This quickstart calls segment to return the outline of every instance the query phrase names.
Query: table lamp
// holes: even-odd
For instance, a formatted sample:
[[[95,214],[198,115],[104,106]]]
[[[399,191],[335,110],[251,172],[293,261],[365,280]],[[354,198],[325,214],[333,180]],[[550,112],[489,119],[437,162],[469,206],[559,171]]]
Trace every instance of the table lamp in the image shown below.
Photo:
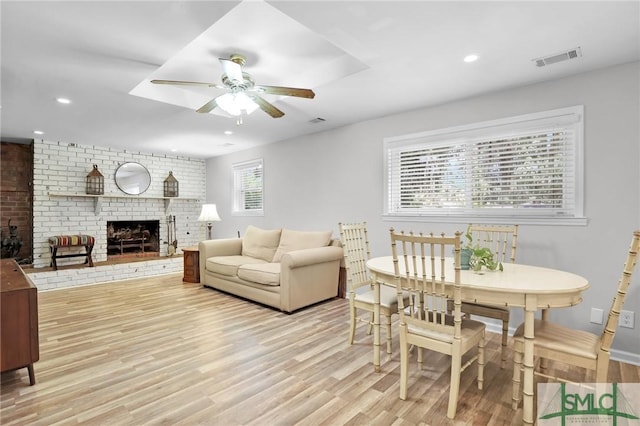
[[[215,204],[204,204],[202,207],[201,213],[197,221],[207,222],[208,232],[208,239],[212,239],[212,222],[222,220],[218,214],[217,209]]]

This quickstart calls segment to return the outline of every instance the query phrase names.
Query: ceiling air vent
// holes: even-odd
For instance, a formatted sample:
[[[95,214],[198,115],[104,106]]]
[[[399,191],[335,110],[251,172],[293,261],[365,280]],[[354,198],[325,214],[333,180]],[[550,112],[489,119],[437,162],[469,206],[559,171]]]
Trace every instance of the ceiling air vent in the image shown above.
[[[326,121],[325,119],[318,117],[309,121],[309,123],[315,124],[317,123],[321,123]]]
[[[536,64],[536,66],[541,67],[572,59],[574,59],[582,56],[581,50],[580,46],[576,48],[560,53],[539,58],[533,60]]]

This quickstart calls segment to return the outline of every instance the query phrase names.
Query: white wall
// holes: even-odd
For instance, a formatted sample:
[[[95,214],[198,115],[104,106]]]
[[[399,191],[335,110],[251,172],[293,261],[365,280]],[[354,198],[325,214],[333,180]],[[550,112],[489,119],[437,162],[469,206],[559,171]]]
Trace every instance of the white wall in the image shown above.
[[[411,111],[207,160],[207,202],[217,204],[223,221],[215,224],[214,237],[232,237],[252,224],[266,228],[284,227],[309,230],[333,229],[337,237],[337,222],[366,220],[369,224],[373,256],[390,254],[388,230],[393,225],[396,229],[451,232],[464,229],[466,223],[454,224],[385,221],[382,217],[383,193],[382,140],[388,137],[575,105],[585,105],[585,212],[588,217],[588,226],[543,226],[521,225],[519,235],[518,262],[561,269],[587,277],[591,285],[580,306],[552,310],[551,318],[573,327],[599,333],[603,326],[589,323],[590,308],[595,307],[608,312],[633,230],[640,229],[640,130],[640,63],[636,62],[571,77],[488,94],[435,107]],[[256,158],[264,158],[265,202],[265,217],[232,217],[231,212],[231,164]],[[616,357],[640,364],[640,270],[636,272],[624,309],[636,311],[636,329],[618,328],[614,345]],[[513,310],[511,327],[522,322],[521,311]],[[288,125],[285,118],[273,122],[274,126]]]

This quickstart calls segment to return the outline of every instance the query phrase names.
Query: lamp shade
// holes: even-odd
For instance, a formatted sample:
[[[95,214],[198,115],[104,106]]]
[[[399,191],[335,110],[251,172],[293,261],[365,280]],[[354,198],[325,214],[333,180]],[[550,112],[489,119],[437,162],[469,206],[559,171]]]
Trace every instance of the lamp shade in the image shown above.
[[[221,221],[221,219],[219,215],[215,204],[204,204],[202,207],[201,213],[198,219],[198,221],[206,222]]]
[[[227,93],[216,98],[216,102],[219,108],[220,108],[227,113],[233,116],[239,116],[243,113],[250,114],[256,110],[260,106],[243,92],[238,93]]]

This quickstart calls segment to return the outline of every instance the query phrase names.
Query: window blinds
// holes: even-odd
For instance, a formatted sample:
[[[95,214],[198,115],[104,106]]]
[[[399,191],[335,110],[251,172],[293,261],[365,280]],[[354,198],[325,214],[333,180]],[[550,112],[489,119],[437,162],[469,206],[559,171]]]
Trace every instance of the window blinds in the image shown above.
[[[262,160],[260,159],[233,165],[234,179],[234,212],[255,212],[262,211],[263,207],[263,173]]]
[[[480,212],[484,215],[573,216],[578,208],[577,186],[580,170],[577,163],[582,114],[573,110],[571,114],[551,114],[535,117],[525,116],[503,122],[483,123],[449,132],[424,133],[411,138],[402,138],[385,144],[387,203],[387,213],[399,215],[467,215]]]

